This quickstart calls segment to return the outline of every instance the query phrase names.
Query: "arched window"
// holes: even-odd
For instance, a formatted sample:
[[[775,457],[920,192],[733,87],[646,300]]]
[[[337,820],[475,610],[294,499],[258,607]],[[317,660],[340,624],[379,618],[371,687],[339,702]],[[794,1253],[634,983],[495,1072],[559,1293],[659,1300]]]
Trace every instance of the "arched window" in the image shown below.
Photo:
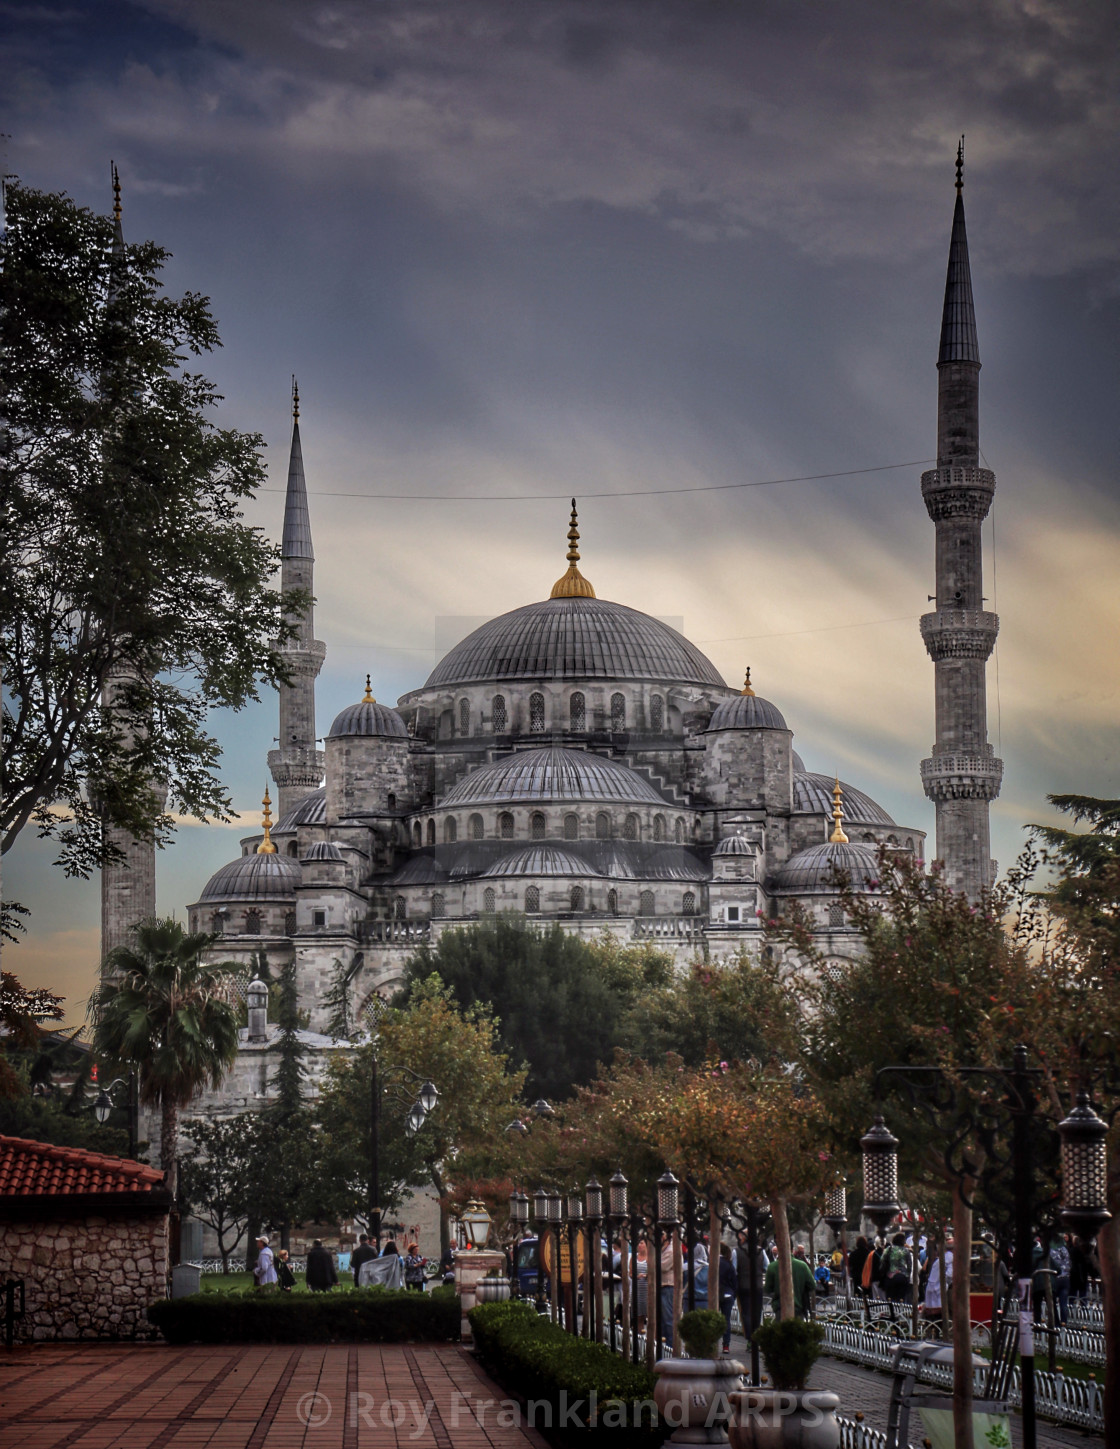
[[[570,728],[572,732],[584,732],[586,728],[586,708],[585,697],[582,692],[576,692],[570,698]]]
[[[607,898],[607,908],[609,913],[613,916],[617,916],[618,912],[618,891],[612,888],[608,891]]]
[[[677,844],[684,844],[686,828],[684,820],[678,817],[675,823],[675,840]]]
[[[493,698],[492,711],[492,721],[494,734],[506,734],[508,727],[508,719],[506,701],[504,695],[498,695]]]
[[[514,835],[514,818],[512,813],[504,812],[499,817],[499,834],[501,839],[508,840],[513,839]]]
[[[436,829],[434,819],[429,818],[426,827],[426,843],[430,846],[434,846],[436,842]]]
[[[211,933],[214,935],[223,935],[225,927],[225,916],[223,912],[219,911],[213,914],[211,918]]]
[[[898,847],[899,843],[898,837],[893,833],[888,836],[887,844],[893,847]]]
[[[830,927],[843,927],[845,923],[845,918],[843,906],[838,903],[834,903],[829,906],[828,923]]]
[[[413,845],[419,848],[422,844],[422,828],[420,822],[416,821],[413,825],[412,831]]]
[[[481,815],[476,813],[470,816],[468,824],[468,831],[470,839],[475,840],[480,840],[484,838],[484,821]]]
[[[574,912],[582,912],[585,907],[585,896],[584,887],[577,885],[573,885],[570,891],[570,909]]]
[[[496,897],[495,890],[491,887],[487,887],[484,892],[483,901],[483,911],[487,914],[494,914],[496,907]]]
[[[868,843],[875,844],[874,836],[869,832],[865,832],[861,838],[863,843]]]
[[[914,851],[914,841],[912,837],[907,837],[906,842],[906,848],[912,855]]]
[[[470,702],[466,699],[461,699],[459,707],[459,731],[461,736],[469,736],[470,732]]]
[[[652,916],[655,912],[655,908],[654,893],[649,890],[645,890],[640,893],[639,908],[639,913],[643,916]]]
[[[626,840],[637,841],[640,837],[640,826],[639,817],[634,813],[629,813],[626,817],[624,823],[624,829],[623,833]]]
[[[530,733],[543,733],[545,729],[545,701],[543,693],[535,692],[530,696]]]
[[[601,812],[596,815],[595,829],[596,839],[607,839],[611,838],[611,821],[608,812]]]
[[[445,896],[441,893],[437,892],[432,895],[430,913],[433,918],[443,918],[445,915]]]
[[[611,696],[611,730],[616,733],[625,731],[626,725],[626,707],[624,694],[616,692]]]
[[[402,894],[395,897],[394,910],[395,918],[399,921],[403,921],[407,919],[407,905],[405,897]]]
[[[659,695],[652,695],[650,702],[650,729],[657,734],[664,731],[664,699]]]
[[[683,896],[682,905],[683,915],[690,916],[696,914],[696,897],[694,892],[690,891],[686,891]]]
[[[244,920],[244,934],[258,935],[261,934],[262,924],[262,917],[260,912],[256,910],[250,910],[245,913]]]
[[[530,838],[534,840],[543,840],[546,836],[546,816],[541,812],[533,812],[530,821]]]
[[[663,842],[666,838],[666,823],[664,817],[659,814],[654,817],[654,832],[653,837],[656,842]]]
[[[538,886],[529,886],[526,891],[525,898],[525,910],[527,914],[539,913],[540,909],[540,892]]]
[[[579,816],[573,813],[570,813],[564,816],[564,839],[569,840],[577,840],[579,837]]]
[[[389,792],[387,796],[386,807],[389,811],[395,811],[397,804],[395,792]]]
[[[457,823],[455,817],[447,817],[444,822],[444,840],[446,844],[455,843],[457,838]]]
[[[294,840],[288,843],[287,848],[287,855],[290,857],[298,857],[298,842]]]
[[[285,933],[289,936],[294,936],[297,929],[297,916],[295,911],[288,911],[285,916]]]

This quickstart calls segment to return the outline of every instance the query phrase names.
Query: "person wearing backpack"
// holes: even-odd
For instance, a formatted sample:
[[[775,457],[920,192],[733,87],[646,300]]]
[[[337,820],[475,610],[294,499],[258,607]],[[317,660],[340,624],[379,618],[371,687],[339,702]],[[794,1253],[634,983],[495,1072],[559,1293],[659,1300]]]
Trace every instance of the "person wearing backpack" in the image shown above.
[[[912,1255],[906,1247],[905,1235],[898,1233],[884,1250],[880,1264],[880,1284],[889,1302],[893,1303],[902,1301],[911,1290],[911,1279],[913,1262]]]

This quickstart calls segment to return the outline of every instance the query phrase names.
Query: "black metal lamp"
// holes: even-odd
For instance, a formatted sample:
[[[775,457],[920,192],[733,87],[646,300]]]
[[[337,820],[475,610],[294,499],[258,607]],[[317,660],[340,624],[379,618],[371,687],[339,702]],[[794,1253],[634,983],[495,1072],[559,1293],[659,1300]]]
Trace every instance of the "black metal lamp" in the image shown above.
[[[664,1227],[676,1227],[678,1220],[679,1182],[670,1168],[666,1170],[657,1181],[658,1222]]]
[[[881,1115],[876,1117],[873,1126],[860,1140],[863,1154],[864,1212],[881,1230],[885,1230],[900,1210],[898,1200],[898,1141],[888,1130]]]
[[[510,1222],[517,1228],[523,1228],[528,1224],[529,1216],[529,1200],[526,1194],[516,1189],[509,1197]]]
[[[594,1175],[585,1185],[585,1205],[587,1220],[594,1222],[601,1221],[603,1213],[603,1188]]]
[[[541,1097],[535,1102],[532,1109],[536,1117],[545,1119],[555,1117],[555,1111],[547,1101]]]
[[[846,1188],[842,1185],[837,1185],[830,1189],[826,1194],[824,1221],[837,1239],[841,1237],[847,1225]]]
[[[433,1111],[438,1101],[438,1091],[431,1080],[426,1080],[421,1087],[418,1100],[426,1115]]]
[[[520,1119],[515,1119],[503,1130],[508,1134],[516,1134],[523,1137],[530,1132],[530,1128],[525,1122]]]
[[[609,1183],[609,1196],[610,1214],[612,1218],[621,1219],[627,1217],[629,1212],[628,1195],[628,1181],[620,1167],[611,1177]]]
[[[583,1219],[584,1210],[582,1197],[578,1187],[574,1187],[567,1193],[567,1219],[569,1223],[580,1224]]]
[[[98,1123],[103,1126],[108,1121],[112,1108],[112,1103],[107,1091],[103,1087],[99,1092],[94,1104],[94,1114]]]
[[[534,1217],[541,1223],[547,1221],[549,1216],[549,1190],[541,1186],[534,1192]]]
[[[422,1127],[426,1119],[427,1114],[420,1101],[416,1101],[412,1107],[406,1120],[406,1128],[410,1135],[415,1135]]]
[[[550,1224],[557,1224],[561,1223],[563,1216],[562,1198],[560,1193],[550,1189],[547,1193],[547,1218]]]
[[[1107,1164],[1106,1141],[1109,1126],[1091,1107],[1089,1094],[1083,1091],[1078,1094],[1077,1105],[1059,1125],[1063,1188],[1062,1218],[1065,1225],[1081,1239],[1092,1240],[1111,1216],[1107,1208]]]

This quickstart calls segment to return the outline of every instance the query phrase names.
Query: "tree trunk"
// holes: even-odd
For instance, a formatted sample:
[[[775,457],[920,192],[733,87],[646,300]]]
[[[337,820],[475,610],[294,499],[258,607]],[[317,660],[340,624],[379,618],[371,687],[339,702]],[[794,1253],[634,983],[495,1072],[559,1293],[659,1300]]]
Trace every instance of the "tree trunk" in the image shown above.
[[[775,1231],[776,1250],[779,1268],[780,1318],[784,1319],[795,1317],[792,1267],[792,1252],[786,1202],[784,1198],[772,1198],[769,1205]]]
[[[1116,1182],[1110,1195],[1110,1208],[1114,1216],[1102,1229],[1098,1238],[1098,1253],[1101,1269],[1106,1363],[1104,1373],[1104,1449],[1120,1449],[1120,1182]]]
[[[941,1302],[942,1336],[942,1341],[947,1343],[950,1335],[950,1287],[946,1278],[946,1255],[945,1236],[943,1231],[938,1240],[939,1274]],[[956,1261],[954,1247],[954,1262]]]
[[[972,1409],[973,1397],[973,1382],[969,1274],[972,1216],[971,1202],[976,1184],[972,1178],[955,1181],[953,1195],[954,1273],[952,1291],[953,1313],[953,1404],[955,1449],[974,1449]]]
[[[682,1315],[684,1282],[682,1243],[680,1229],[675,1229],[672,1234],[674,1283],[673,1284],[673,1339],[672,1348],[674,1357],[679,1357],[681,1352],[681,1343],[679,1329],[680,1319]]]
[[[168,1188],[172,1195],[173,1200],[177,1203],[178,1193],[178,1165],[177,1161],[179,1106],[171,1097],[165,1096],[161,1103],[161,1124],[160,1165],[165,1174]]]
[[[621,1278],[621,1341],[622,1357],[628,1361],[631,1356],[631,1273],[629,1265],[632,1249],[628,1227],[624,1227],[619,1234],[622,1247],[621,1260],[623,1267]]]
[[[721,1201],[714,1195],[709,1195],[709,1263],[707,1308],[719,1312],[720,1306],[719,1271],[722,1226]]]

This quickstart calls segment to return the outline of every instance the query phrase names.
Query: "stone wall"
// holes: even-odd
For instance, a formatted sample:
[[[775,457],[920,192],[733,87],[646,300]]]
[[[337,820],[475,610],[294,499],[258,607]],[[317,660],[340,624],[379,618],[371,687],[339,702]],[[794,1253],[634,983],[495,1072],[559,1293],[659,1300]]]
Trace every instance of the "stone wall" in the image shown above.
[[[152,1213],[134,1216],[116,1215],[42,1221],[4,1221],[0,1241],[0,1258],[5,1273],[25,1281],[25,1316],[16,1322],[16,1341],[158,1338],[158,1334],[145,1319],[148,1305],[165,1295],[168,1266],[168,1216]]]

